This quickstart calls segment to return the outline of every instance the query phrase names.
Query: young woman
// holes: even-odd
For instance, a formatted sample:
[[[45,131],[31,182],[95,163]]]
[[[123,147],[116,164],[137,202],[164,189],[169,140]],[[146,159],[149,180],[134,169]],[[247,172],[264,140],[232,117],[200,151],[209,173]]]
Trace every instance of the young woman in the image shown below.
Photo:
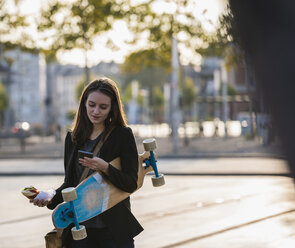
[[[84,90],[80,99],[79,108],[74,121],[72,131],[67,133],[65,140],[65,151],[64,158],[65,176],[64,183],[54,192],[42,192],[31,202],[38,206],[46,206],[50,209],[54,209],[62,200],[61,190],[68,187],[75,187],[79,183],[84,167],[90,168],[89,175],[95,171],[101,171],[106,178],[117,187],[124,191],[131,193],[137,189],[138,167],[138,154],[134,137],[131,129],[127,127],[125,116],[123,111],[118,89],[115,83],[111,80],[107,78],[101,78],[88,84]],[[74,241],[71,234],[67,230],[63,232],[63,242],[67,247],[72,248],[77,247],[81,248],[85,247],[89,248],[93,247],[114,248],[130,248],[134,247],[134,243],[133,238],[140,233],[143,229],[131,212],[130,207],[130,198],[128,198],[100,215],[99,215],[83,223],[87,231],[87,238],[83,240]],[[110,129],[112,130],[110,134],[103,144],[97,157],[91,158],[78,159],[78,150],[93,151],[100,139],[104,139]],[[110,161],[120,156],[122,170],[118,170],[110,164]]]

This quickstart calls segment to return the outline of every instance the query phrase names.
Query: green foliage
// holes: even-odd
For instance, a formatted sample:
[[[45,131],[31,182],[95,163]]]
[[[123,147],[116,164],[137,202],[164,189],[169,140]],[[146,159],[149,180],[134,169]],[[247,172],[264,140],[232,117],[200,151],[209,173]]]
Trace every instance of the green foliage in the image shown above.
[[[237,95],[237,91],[235,87],[233,85],[229,84],[228,85],[228,90],[227,91],[229,96],[233,96]]]
[[[196,86],[195,88],[194,82],[192,78],[186,77],[184,81],[181,86],[182,98],[182,103],[184,108],[186,109],[190,109],[193,105],[196,99],[197,95]]]
[[[159,1],[151,0],[142,2],[131,9],[128,18],[128,25],[134,34],[134,40],[130,43],[135,44],[144,36],[147,44],[143,49],[133,52],[126,57],[122,70],[130,75],[125,80],[129,82],[135,79],[140,82],[141,87],[149,91],[149,103],[152,108],[163,108],[164,101],[163,90],[164,83],[169,82],[171,70],[171,59],[172,37],[174,36],[178,41],[179,46],[181,46],[192,51],[192,58],[195,51],[195,47],[201,43],[200,36],[204,32],[199,20],[193,15],[191,10],[194,8],[195,1],[177,0],[169,0],[163,1],[170,6],[163,12],[158,12],[156,6]],[[194,95],[189,95],[187,101],[191,101]],[[175,8],[175,12],[170,10]],[[195,94],[193,90],[191,93]]]
[[[8,97],[4,86],[2,82],[0,82],[0,114],[2,111],[3,113],[6,108],[8,104]]]
[[[123,94],[122,95],[122,101],[125,105],[126,104],[132,99],[132,85],[130,82],[125,89]]]
[[[38,24],[38,30],[42,32],[44,40],[51,40],[50,49],[56,53],[58,50],[70,50],[76,48],[80,48],[87,51],[92,48],[95,39],[98,35],[111,29],[114,20],[123,18],[128,7],[124,1],[116,0],[88,0],[62,1],[57,0],[53,1],[49,1],[49,5],[43,8]]]
[[[195,8],[195,1],[173,0],[168,0],[164,1],[169,7],[166,11],[159,13],[157,10],[156,5],[159,1],[152,0],[148,1],[145,1],[132,8],[128,16],[128,23],[129,27],[134,33],[134,39],[131,43],[135,44],[143,37],[145,37],[147,44],[144,49],[135,52],[126,58],[127,67],[124,71],[130,71],[134,73],[137,73],[145,67],[153,67],[160,66],[164,68],[167,72],[171,72],[171,58],[172,36],[176,37],[180,45],[190,50],[194,53],[196,47],[200,42],[199,38],[203,32],[203,29],[198,19],[193,15],[191,10]],[[171,8],[176,10],[171,13]]]
[[[231,84],[227,84],[227,95],[229,96],[233,96],[237,95],[238,92],[237,91],[235,87]],[[222,89],[224,85],[224,83],[222,83],[220,88],[219,91],[219,95],[222,95]]]
[[[237,32],[238,32],[233,18],[233,15],[228,5],[225,11],[219,18],[219,25],[214,33],[203,33],[202,37],[201,37],[204,42],[202,47],[196,47],[196,51],[203,56],[207,57],[214,56],[221,57],[225,58],[225,62],[227,67],[234,66],[243,60],[244,56],[242,52],[239,47],[239,42]]]
[[[82,79],[76,84],[75,91],[75,98],[77,101],[77,103],[80,99],[81,94],[82,95],[83,90],[85,86],[85,80],[84,78]]]
[[[137,51],[132,53],[127,56],[124,63],[122,67],[123,72],[127,72],[129,73],[136,74],[145,69],[146,68],[155,68],[159,67],[167,69],[171,65],[170,56],[171,51],[166,51],[164,52],[157,48],[156,49],[144,50]]]
[[[129,82],[133,80],[137,80],[140,84],[141,88],[145,88],[150,89],[154,87],[156,85],[160,85],[162,86],[168,80],[169,76],[170,75],[166,72],[164,68],[160,67],[143,67],[139,72],[135,73],[130,73],[126,74],[126,76],[125,81]]]
[[[126,73],[125,82],[125,92],[124,101],[128,103],[128,99],[131,99],[131,86],[130,82],[134,80],[138,81],[141,89],[147,89],[149,93],[149,104],[154,107],[157,100],[155,94],[155,90],[156,86],[162,88],[164,84],[168,81],[169,77],[169,73],[163,65],[160,59],[158,61],[156,58],[157,54],[153,51],[144,50],[130,54],[126,59],[126,62],[122,66],[122,70]],[[143,98],[138,100],[143,102]]]
[[[196,49],[202,56],[210,57],[211,56],[224,57],[225,50],[232,41],[233,43],[233,35],[232,35],[235,31],[234,26],[233,17],[229,7],[228,6],[226,10],[219,18],[219,25],[215,32],[211,33],[204,33],[202,37],[204,41],[204,46],[200,48]]]
[[[132,99],[132,83],[129,83],[125,88],[124,92],[120,95],[122,96],[121,99],[124,105],[126,104],[127,105]],[[142,107],[143,107],[144,101],[144,97],[143,95],[139,93],[136,100],[137,100],[137,103]]]
[[[69,121],[73,121],[75,117],[76,113],[76,110],[69,110],[66,115],[66,116]]]
[[[84,51],[85,61],[85,77],[87,82],[89,79],[89,72],[87,62],[87,51],[93,48],[95,42],[95,38],[100,35],[111,29],[115,20],[124,18],[128,14],[129,8],[128,1],[116,0],[79,0],[67,1],[54,0],[46,2],[49,3],[43,8],[37,21],[38,23],[38,31],[41,33],[43,41],[47,44],[46,52],[48,61],[54,60],[58,51],[66,51],[74,49],[81,49]],[[109,45],[111,42],[107,42]]]
[[[138,104],[142,107],[144,107],[144,96],[141,94],[139,94],[137,100]]]
[[[19,1],[10,1],[0,0],[0,44],[4,45],[4,49],[13,49],[17,47],[25,51],[33,52],[34,53],[38,52],[35,42],[30,34],[31,30],[28,29],[29,25],[29,17],[25,15],[21,14],[20,10]],[[14,5],[14,10],[12,10],[11,5]]]
[[[164,104],[164,96],[162,88],[158,86],[155,86],[153,89],[153,97],[154,95],[153,100],[154,98],[152,105],[153,109],[156,110],[163,110]]]
[[[160,123],[161,122],[163,118],[164,104],[164,97],[163,90],[162,86],[158,85],[154,85],[153,87],[148,90],[148,94],[149,98],[148,102],[148,106],[152,116],[153,120],[157,119]],[[132,83],[129,83],[125,88],[122,98],[123,103],[127,105],[132,99]],[[142,107],[142,108],[146,107],[144,102],[146,97],[142,94],[140,89],[139,88],[139,93],[135,100],[137,101],[138,105]]]

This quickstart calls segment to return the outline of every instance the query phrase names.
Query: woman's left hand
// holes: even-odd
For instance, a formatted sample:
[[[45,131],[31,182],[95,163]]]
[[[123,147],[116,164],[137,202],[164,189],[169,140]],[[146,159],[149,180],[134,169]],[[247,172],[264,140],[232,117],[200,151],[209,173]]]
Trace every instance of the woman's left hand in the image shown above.
[[[96,171],[101,171],[105,173],[106,174],[108,174],[108,166],[109,166],[107,162],[100,158],[96,157],[92,158],[85,157],[83,158],[79,158],[79,163],[83,166],[84,166]]]

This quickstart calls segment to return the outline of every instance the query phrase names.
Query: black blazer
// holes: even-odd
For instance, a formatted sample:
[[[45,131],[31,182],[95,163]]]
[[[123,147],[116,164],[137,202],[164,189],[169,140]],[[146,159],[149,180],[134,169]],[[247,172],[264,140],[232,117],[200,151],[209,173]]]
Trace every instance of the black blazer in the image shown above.
[[[131,129],[127,127],[116,127],[112,132],[104,143],[100,150],[100,157],[109,163],[115,158],[120,157],[121,163],[121,171],[117,169],[110,164],[108,173],[108,175],[103,175],[108,178],[112,184],[124,191],[131,193],[137,189],[138,167],[138,153],[134,137]],[[131,212],[130,207],[130,199],[129,197],[118,204],[100,215],[105,224],[106,224],[115,240],[119,243],[128,241],[140,233],[143,229]],[[48,207],[50,209],[54,209],[59,203],[63,202],[61,192],[64,188],[77,186],[79,179],[75,178],[74,167],[76,163],[78,147],[71,141],[71,133],[68,132],[65,139],[64,160],[65,177],[64,182],[56,191],[56,193]]]

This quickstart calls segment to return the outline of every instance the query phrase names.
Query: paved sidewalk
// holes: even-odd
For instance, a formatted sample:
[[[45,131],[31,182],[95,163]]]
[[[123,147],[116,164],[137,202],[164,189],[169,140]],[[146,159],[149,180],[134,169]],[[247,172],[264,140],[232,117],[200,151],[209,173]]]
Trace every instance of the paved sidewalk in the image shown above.
[[[240,137],[230,137],[226,138],[220,137],[198,137],[190,138],[188,146],[184,144],[184,139],[180,138],[178,141],[178,152],[173,152],[173,141],[171,137],[165,138],[156,138],[158,147],[156,151],[159,157],[164,158],[195,158],[218,157],[265,157],[284,158],[278,144],[271,144],[266,146],[261,144],[257,138],[252,140],[247,139],[242,136]],[[62,158],[64,147],[63,141],[59,142],[56,142],[53,136],[45,137],[32,136],[26,140],[25,152],[22,152],[17,139],[5,139],[7,140],[0,139],[0,158],[10,159],[11,158]],[[137,137],[136,140],[139,153],[144,152],[142,142],[144,138]]]

